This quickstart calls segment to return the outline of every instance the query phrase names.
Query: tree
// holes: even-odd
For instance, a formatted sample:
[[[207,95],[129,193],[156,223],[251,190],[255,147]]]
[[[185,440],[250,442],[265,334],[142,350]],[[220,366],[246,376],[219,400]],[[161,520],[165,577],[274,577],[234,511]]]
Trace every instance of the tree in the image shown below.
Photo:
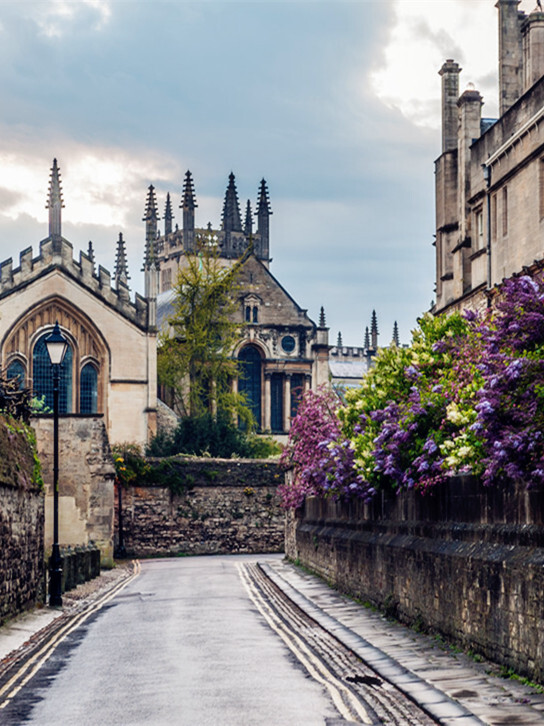
[[[159,336],[158,365],[159,382],[171,391],[174,407],[182,416],[225,415],[232,418],[235,414],[250,427],[253,423],[251,414],[242,395],[232,391],[231,381],[240,375],[238,363],[231,355],[240,333],[240,324],[235,321],[239,288],[238,273],[252,250],[250,245],[243,256],[232,265],[225,266],[212,246],[201,241],[195,254],[186,256],[176,281],[173,312],[168,321],[170,329]]]

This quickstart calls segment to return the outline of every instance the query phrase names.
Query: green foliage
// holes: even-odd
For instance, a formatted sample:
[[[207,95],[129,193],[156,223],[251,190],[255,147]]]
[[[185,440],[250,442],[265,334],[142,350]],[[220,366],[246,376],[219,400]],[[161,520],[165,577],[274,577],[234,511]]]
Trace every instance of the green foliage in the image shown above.
[[[238,273],[250,250],[233,265],[227,267],[221,264],[221,259],[205,245],[201,245],[196,255],[186,256],[184,266],[180,269],[175,288],[174,311],[168,321],[170,329],[159,337],[158,370],[159,382],[171,391],[175,408],[184,416],[201,417],[206,413],[235,414],[252,429],[254,422],[242,394],[232,392],[231,381],[240,375],[238,363],[231,355],[239,336],[239,325],[233,320],[238,304],[237,298],[239,290]]]
[[[184,454],[199,456],[205,455],[221,458],[266,458],[280,453],[280,446],[271,439],[256,436],[241,430],[234,424],[231,417],[225,413],[214,416],[208,412],[199,416],[182,418],[177,428],[171,435],[161,433],[152,440],[147,450],[148,455],[160,457]]]
[[[144,480],[150,472],[151,468],[144,457],[141,448],[136,444],[125,443],[112,446],[116,474],[116,482],[126,487],[134,484],[138,481]]]

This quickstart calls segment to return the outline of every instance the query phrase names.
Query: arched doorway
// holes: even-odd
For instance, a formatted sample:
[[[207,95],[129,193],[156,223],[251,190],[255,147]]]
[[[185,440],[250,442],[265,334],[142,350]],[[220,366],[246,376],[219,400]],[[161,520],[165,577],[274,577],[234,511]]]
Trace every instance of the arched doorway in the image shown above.
[[[248,345],[241,350],[238,356],[241,369],[241,374],[238,385],[239,392],[245,394],[248,405],[256,421],[259,431],[262,425],[262,359],[258,349],[252,345]]]

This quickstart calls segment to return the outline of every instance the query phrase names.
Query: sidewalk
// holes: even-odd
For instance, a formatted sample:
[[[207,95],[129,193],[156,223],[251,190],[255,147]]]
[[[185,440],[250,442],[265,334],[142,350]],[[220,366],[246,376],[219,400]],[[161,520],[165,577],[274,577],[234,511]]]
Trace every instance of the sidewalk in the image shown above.
[[[544,695],[517,681],[499,677],[500,667],[486,662],[476,662],[464,654],[456,652],[435,638],[418,633],[398,623],[388,620],[384,616],[361,605],[331,589],[321,580],[284,561],[263,559],[260,563],[263,570],[302,609],[386,678],[427,707],[431,715],[439,717],[440,723],[464,726],[483,724],[508,726],[538,724],[544,724]],[[444,715],[450,709],[451,717]]]

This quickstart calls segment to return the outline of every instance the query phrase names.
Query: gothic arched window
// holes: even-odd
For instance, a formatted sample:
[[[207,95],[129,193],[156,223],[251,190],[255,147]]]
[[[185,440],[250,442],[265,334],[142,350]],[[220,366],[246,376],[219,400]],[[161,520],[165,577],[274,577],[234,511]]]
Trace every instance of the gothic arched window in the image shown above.
[[[6,372],[6,376],[8,380],[14,379],[18,379],[18,388],[21,389],[25,386],[25,368],[23,364],[20,360],[13,360],[9,365]]]
[[[96,367],[91,363],[87,363],[82,368],[80,376],[80,414],[93,414],[97,413],[98,390],[98,373]]]
[[[249,345],[243,348],[238,355],[238,359],[241,364],[241,375],[239,381],[238,388],[239,392],[245,394],[248,406],[252,412],[259,429],[261,428],[261,409],[262,387],[262,360],[258,350],[255,346]]]
[[[52,368],[44,339],[50,334],[50,330],[38,339],[34,347],[32,356],[33,386],[34,395],[38,398],[44,397],[44,405],[53,410],[53,377]],[[68,345],[63,361],[60,367],[59,398],[59,413],[72,413],[72,372],[73,356],[72,347]]]

